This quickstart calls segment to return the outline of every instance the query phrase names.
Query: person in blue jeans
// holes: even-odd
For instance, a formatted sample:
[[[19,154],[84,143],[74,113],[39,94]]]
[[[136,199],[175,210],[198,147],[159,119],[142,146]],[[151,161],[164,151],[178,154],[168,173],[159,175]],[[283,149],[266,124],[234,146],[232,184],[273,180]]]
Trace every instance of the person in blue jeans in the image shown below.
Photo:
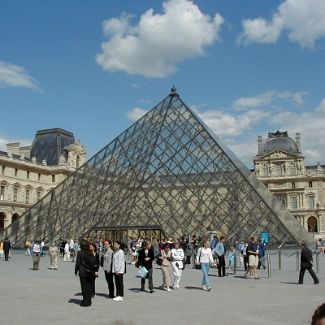
[[[209,240],[205,240],[203,243],[202,247],[199,248],[196,259],[196,264],[200,264],[203,275],[202,284],[202,289],[205,291],[209,291],[212,289],[211,288],[208,275],[210,263],[212,264],[214,262],[213,260],[212,251],[210,247],[210,243]]]

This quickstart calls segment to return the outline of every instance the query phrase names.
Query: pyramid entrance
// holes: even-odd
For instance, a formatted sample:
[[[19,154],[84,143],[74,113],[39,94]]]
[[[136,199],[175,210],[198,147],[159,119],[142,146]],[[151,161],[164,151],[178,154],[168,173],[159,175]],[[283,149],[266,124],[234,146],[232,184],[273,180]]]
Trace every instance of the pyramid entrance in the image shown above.
[[[281,208],[280,204],[255,176],[183,101],[173,88],[171,93],[164,99],[101,150],[75,172],[27,211],[3,233],[16,241],[16,245],[22,245],[26,239],[45,238],[49,241],[60,237],[71,238],[86,237],[92,230],[107,226],[111,228],[137,230],[133,227],[160,227],[166,237],[179,238],[184,235],[195,235],[201,237],[213,231],[221,232],[231,241],[247,239],[251,235],[267,231],[270,235],[270,243],[276,245],[297,245],[300,240],[312,241],[312,237],[287,210]]]

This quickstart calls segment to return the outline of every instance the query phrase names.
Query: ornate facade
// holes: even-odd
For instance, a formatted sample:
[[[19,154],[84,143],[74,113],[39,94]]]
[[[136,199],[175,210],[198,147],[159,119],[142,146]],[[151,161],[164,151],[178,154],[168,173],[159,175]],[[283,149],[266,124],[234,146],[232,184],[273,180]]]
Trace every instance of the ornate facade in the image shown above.
[[[281,203],[283,207],[287,208],[295,217],[307,231],[313,233],[314,237],[319,238],[325,238],[325,166],[319,163],[313,166],[309,166],[305,165],[300,143],[300,134],[296,132],[295,140],[288,136],[287,132],[278,132],[268,134],[268,139],[263,139],[260,135],[257,140],[258,144],[258,153],[254,160],[254,169],[257,176]]]
[[[9,225],[29,208],[65,179],[68,175],[85,162],[86,153],[84,148],[79,141],[74,139],[73,133],[67,131],[62,129],[47,129],[38,131],[32,145],[23,147],[18,143],[11,143],[7,144],[7,151],[0,151],[0,231]]]

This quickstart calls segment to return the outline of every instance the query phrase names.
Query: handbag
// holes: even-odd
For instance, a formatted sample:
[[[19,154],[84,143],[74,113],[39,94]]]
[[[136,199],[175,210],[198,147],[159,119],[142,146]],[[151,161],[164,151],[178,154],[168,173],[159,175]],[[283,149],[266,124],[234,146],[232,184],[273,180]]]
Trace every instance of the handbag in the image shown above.
[[[141,266],[139,269],[139,275],[141,278],[145,278],[148,272],[148,271],[145,267]]]

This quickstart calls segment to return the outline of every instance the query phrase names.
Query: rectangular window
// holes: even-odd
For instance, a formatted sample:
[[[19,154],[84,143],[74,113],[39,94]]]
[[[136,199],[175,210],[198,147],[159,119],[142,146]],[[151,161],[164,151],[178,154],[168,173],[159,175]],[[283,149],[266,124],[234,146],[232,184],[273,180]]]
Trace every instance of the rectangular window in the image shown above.
[[[2,166],[1,169],[2,176],[3,175],[5,174],[5,166]]]
[[[308,184],[309,188],[312,188],[313,186],[313,185],[312,181],[309,181]]]
[[[55,175],[52,175],[52,182],[55,182]]]
[[[292,196],[291,199],[291,208],[293,209],[297,209],[298,207],[297,197],[296,196]]]
[[[296,188],[295,183],[296,182],[292,182],[291,184],[291,188],[294,189]]]
[[[314,209],[315,207],[314,198],[315,197],[311,195],[309,196],[308,197],[308,206],[310,209]]]
[[[26,193],[25,200],[26,203],[29,203],[30,199],[30,189],[26,189]]]
[[[16,187],[14,187],[13,192],[13,202],[17,202],[18,192],[18,188]]]
[[[31,178],[30,177],[30,173],[31,172],[27,171],[27,179]]]
[[[1,186],[0,189],[0,201],[3,201],[4,199],[5,186]]]
[[[15,168],[14,176],[17,177],[18,175],[18,170],[19,169]]]
[[[42,191],[41,190],[37,190],[37,201],[39,201],[41,199],[42,195]]]
[[[41,175],[42,174],[38,173],[38,181],[41,181]]]

